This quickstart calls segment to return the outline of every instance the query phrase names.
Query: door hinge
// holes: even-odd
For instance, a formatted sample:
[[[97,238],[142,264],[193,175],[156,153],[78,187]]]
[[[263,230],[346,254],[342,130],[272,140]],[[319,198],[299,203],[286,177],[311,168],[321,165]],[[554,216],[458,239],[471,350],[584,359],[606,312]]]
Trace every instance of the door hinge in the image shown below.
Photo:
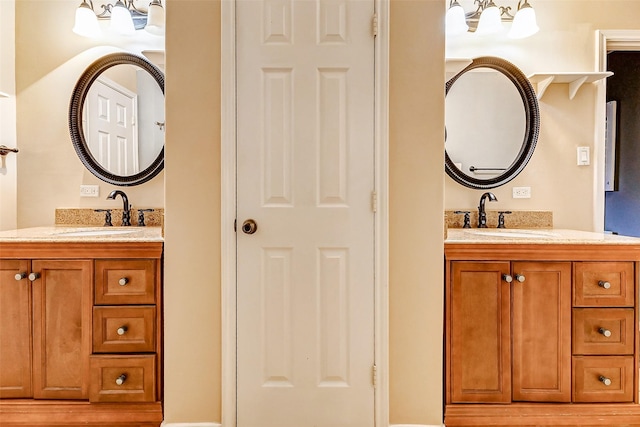
[[[377,193],[374,189],[371,194],[371,208],[374,214],[375,213],[377,212],[378,197],[377,199]]]
[[[372,384],[375,389],[377,386],[377,366],[374,364],[372,367]]]
[[[377,37],[378,33],[378,17],[377,13],[374,13],[372,19],[372,33],[373,37]]]

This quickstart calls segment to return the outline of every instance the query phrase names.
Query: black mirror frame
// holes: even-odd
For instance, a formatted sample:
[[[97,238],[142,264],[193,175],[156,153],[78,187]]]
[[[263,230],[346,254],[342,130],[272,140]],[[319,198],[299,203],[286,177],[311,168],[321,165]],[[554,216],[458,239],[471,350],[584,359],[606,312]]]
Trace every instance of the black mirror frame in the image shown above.
[[[116,65],[127,64],[138,66],[149,73],[155,79],[163,94],[165,93],[164,84],[164,75],[159,69],[144,58],[134,54],[123,52],[104,55],[92,63],[83,73],[76,84],[71,97],[69,109],[69,129],[71,138],[75,151],[86,168],[94,175],[105,182],[118,186],[135,186],[149,181],[161,172],[164,166],[164,146],[157,157],[149,167],[133,175],[127,176],[116,175],[108,171],[98,163],[90,152],[84,135],[82,119],[82,113],[86,96],[92,84],[105,70]]]
[[[487,56],[475,58],[470,64],[446,83],[446,95],[455,82],[467,71],[482,67],[494,69],[506,76],[514,85],[522,98],[526,119],[524,140],[518,155],[515,160],[504,173],[492,178],[480,179],[468,175],[458,169],[445,151],[445,171],[455,181],[464,186],[475,189],[489,189],[498,187],[505,184],[515,178],[526,166],[533,154],[539,136],[540,118],[537,97],[531,83],[521,70],[508,61],[498,57]]]

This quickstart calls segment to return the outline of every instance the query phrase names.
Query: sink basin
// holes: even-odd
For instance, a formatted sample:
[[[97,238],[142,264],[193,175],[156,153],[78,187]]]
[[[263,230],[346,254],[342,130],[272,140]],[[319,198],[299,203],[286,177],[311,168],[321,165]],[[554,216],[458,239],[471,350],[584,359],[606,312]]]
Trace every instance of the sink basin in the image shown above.
[[[135,232],[137,230],[111,229],[98,229],[92,228],[90,229],[81,229],[56,233],[56,235],[61,236],[69,237],[96,236],[106,236],[128,234]]]
[[[518,238],[543,239],[556,238],[560,237],[558,234],[551,231],[541,230],[506,229],[479,229],[475,230],[467,230],[467,232],[477,235],[493,237],[510,238]]]

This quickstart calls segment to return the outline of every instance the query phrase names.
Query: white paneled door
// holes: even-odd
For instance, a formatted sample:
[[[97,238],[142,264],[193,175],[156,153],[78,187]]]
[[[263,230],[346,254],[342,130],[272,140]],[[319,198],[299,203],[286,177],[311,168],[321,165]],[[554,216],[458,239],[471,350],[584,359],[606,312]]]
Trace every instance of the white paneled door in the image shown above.
[[[90,151],[100,165],[113,174],[123,176],[129,176],[139,172],[138,144],[137,131],[137,95],[115,82],[104,77],[95,81],[88,93],[84,111],[85,117],[85,133]]]
[[[369,427],[374,425],[374,229],[374,37],[372,28],[374,1],[364,0],[236,0],[237,126],[237,421],[238,427]],[[255,221],[255,233],[249,220]]]

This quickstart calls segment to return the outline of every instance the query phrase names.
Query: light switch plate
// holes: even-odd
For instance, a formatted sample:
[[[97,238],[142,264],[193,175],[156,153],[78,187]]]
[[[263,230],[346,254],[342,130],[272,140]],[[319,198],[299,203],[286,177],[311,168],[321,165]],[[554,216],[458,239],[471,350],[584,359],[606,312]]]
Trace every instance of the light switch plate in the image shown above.
[[[580,166],[585,166],[590,165],[590,151],[589,147],[577,147],[577,165]]]

